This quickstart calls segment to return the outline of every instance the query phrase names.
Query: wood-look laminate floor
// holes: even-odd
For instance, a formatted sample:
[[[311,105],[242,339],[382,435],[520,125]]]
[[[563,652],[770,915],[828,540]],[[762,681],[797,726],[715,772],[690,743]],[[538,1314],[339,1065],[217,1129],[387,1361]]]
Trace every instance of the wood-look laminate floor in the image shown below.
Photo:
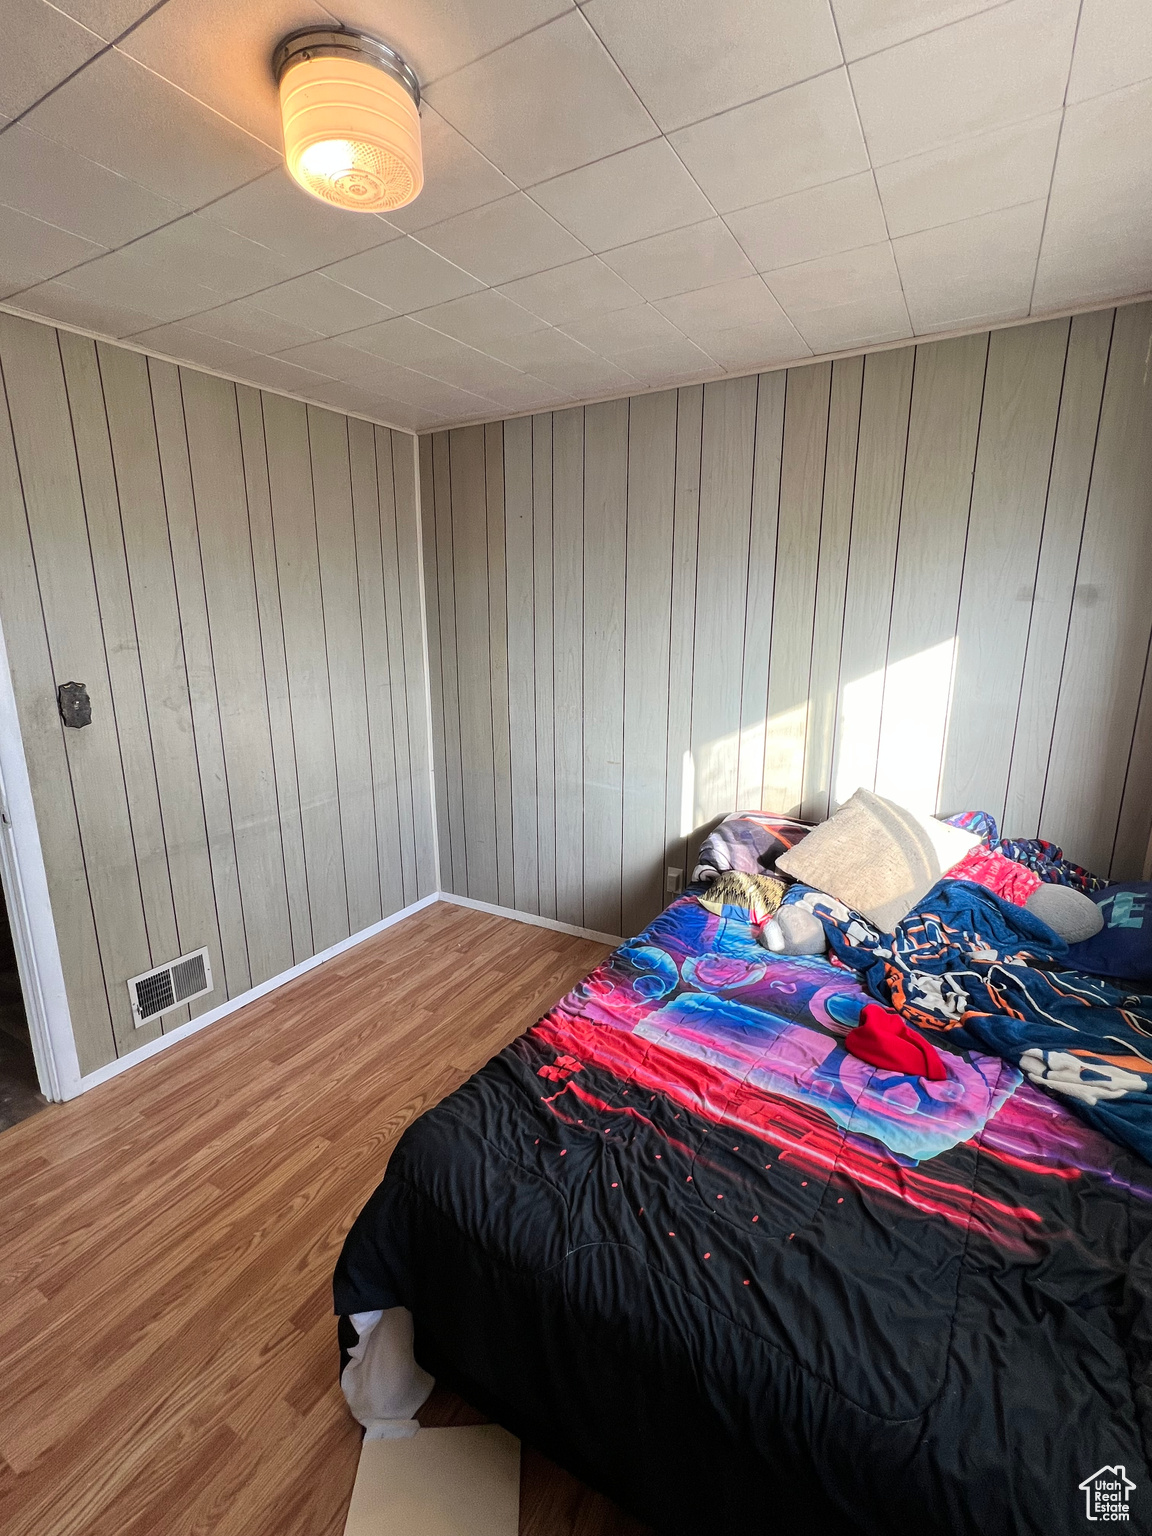
[[[339,1393],[329,1279],[344,1233],[379,1179],[400,1131],[537,1018],[606,952],[601,945],[445,904],[437,904],[69,1105],[54,1105],[0,1135],[0,1530],[17,1536],[341,1536],[361,1439]],[[603,1499],[525,1448],[521,1536],[643,1536],[642,1529]],[[464,1422],[468,1407],[437,1391],[423,1415],[428,1423]]]

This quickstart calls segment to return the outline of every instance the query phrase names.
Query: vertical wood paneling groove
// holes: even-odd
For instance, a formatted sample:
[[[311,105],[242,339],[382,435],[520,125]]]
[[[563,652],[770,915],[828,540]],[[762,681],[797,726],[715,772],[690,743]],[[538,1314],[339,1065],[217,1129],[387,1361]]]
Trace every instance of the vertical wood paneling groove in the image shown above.
[[[309,449],[316,513],[319,577],[327,678],[330,697],[342,849],[349,908],[349,932],[357,932],[382,916],[374,779],[372,771],[362,633],[360,585],[356,545],[347,418],[319,408],[308,407]]]
[[[525,417],[507,422],[504,430],[505,514],[509,704],[512,804],[512,836],[515,907],[530,913],[539,913],[536,735],[532,445],[533,419]]]
[[[436,540],[436,569],[438,585],[441,681],[443,702],[444,766],[447,813],[446,825],[451,890],[466,896],[468,889],[467,854],[464,827],[457,631],[454,584],[451,464],[451,436],[441,432],[433,438],[433,472]]]
[[[756,377],[705,384],[700,463],[699,517],[692,686],[692,751],[695,783],[692,822],[697,827],[735,809],[740,738],[744,632],[747,611],[757,388]]]
[[[622,932],[638,932],[663,906],[665,854],[667,741],[675,486],[676,395],[665,393],[640,397],[631,403],[629,427],[625,585],[622,886]]]
[[[1074,594],[1116,312],[1106,311],[1075,317],[1071,323],[1065,373],[1029,631],[1005,811],[1006,823],[1024,830],[1024,835],[1037,836],[1052,747],[1057,705],[1071,623]]]
[[[763,791],[768,684],[774,607],[786,374],[764,375],[757,380],[754,453],[746,587],[737,766],[736,807],[762,805]]]
[[[694,770],[691,758],[696,586],[697,582],[700,481],[702,442],[703,385],[677,391],[674,481],[674,513],[669,636],[669,691],[667,705],[667,757],[665,802],[667,865],[681,870],[684,885],[690,878],[688,837],[691,830],[694,802]]]
[[[205,594],[179,376],[176,366],[149,360],[148,367],[177,600],[178,622],[189,694],[189,703],[219,930],[225,982],[230,997],[250,985],[232,818],[228,797],[215,674],[213,669]]]
[[[900,518],[890,631],[882,695],[876,789],[903,803],[930,810],[936,805],[948,722],[957,615],[989,341],[987,334],[918,347]]]
[[[493,721],[493,761],[495,804],[498,901],[500,905],[515,905],[512,821],[512,757],[510,733],[508,607],[505,518],[504,428],[499,422],[485,427],[485,457],[490,636],[489,640],[491,705]]]
[[[1064,669],[1057,706],[1051,764],[1042,807],[1041,836],[1053,837],[1079,850],[1073,855],[1091,867],[1140,868],[1143,850],[1114,847],[1139,704],[1142,667],[1152,620],[1152,522],[1147,505],[1152,478],[1152,381],[1147,360],[1152,341],[1152,306],[1144,304],[1117,310],[1091,477]]]
[[[554,629],[553,526],[553,419],[550,413],[532,417],[533,618],[533,639],[534,643],[537,852],[540,915],[556,918],[556,808]]]
[[[237,396],[246,487],[266,699],[270,725],[277,805],[293,955],[297,962],[314,953],[313,927],[308,890],[298,768],[286,656],[283,612],[277,571],[267,447],[262,400],[259,391],[238,387]]]
[[[467,888],[463,894],[490,902],[497,901],[495,802],[491,676],[485,448],[483,427],[472,427],[450,433],[450,452],[453,582],[456,627],[461,766],[461,806],[466,855]]]
[[[381,497],[372,426],[15,317],[0,317],[0,603],[81,1069],[90,1073],[435,888],[433,843],[413,439],[401,436],[403,472],[395,479],[388,431],[388,491]],[[209,950],[214,986],[201,1000],[134,1027],[126,979],[203,945]],[[90,727],[66,730],[56,708],[56,686],[67,679],[87,683],[94,710]]]
[[[56,674],[12,426],[7,360],[10,322],[0,319],[0,375],[4,390],[4,409],[0,433],[0,538],[5,556],[0,561],[0,602],[3,608],[6,644],[21,724],[24,748],[37,814],[51,902],[59,929],[69,937],[61,946],[61,956],[81,1070],[89,1070],[115,1055],[116,1044],[72,777],[61,723],[54,701]]]
[[[624,654],[625,567],[627,544],[628,401],[612,401],[585,409],[583,669],[584,733],[583,879],[585,926],[612,934],[621,932],[621,869],[623,820]]]
[[[399,775],[403,821],[406,808],[411,818],[413,846],[412,872],[415,883],[411,896],[407,865],[404,874],[405,903],[430,894],[440,886],[435,857],[434,809],[431,792],[432,748],[428,728],[428,702],[429,680],[426,674],[424,641],[425,621],[421,591],[419,554],[421,535],[420,508],[412,438],[380,427],[376,432],[378,444],[386,435],[391,450],[392,474],[390,507],[394,513],[395,561],[386,560],[386,581],[396,581],[394,609],[398,615],[399,649],[390,652],[390,664],[403,679],[404,691],[403,728],[409,752]]]
[[[160,1034],[157,1022],[135,1032],[126,989],[118,981],[149,967],[150,953],[109,669],[60,345],[54,330],[5,318],[2,330],[10,419],[55,681],[86,681],[93,701],[93,723],[83,730],[65,731],[64,740],[113,1027],[118,1044]]]
[[[141,896],[150,965],[180,951],[140,652],[106,406],[94,341],[63,333],[59,343],[86,522],[104,654],[110,682],[119,762],[127,798],[132,857]],[[153,1038],[161,1029],[186,1022],[191,1014],[185,1007],[137,1032],[137,1038]]]
[[[207,944],[213,964],[214,990],[190,1006],[191,1017],[213,1008],[226,998],[219,929],[185,659],[148,366],[145,357],[101,344],[96,348],[127,568],[137,649],[168,876],[175,921],[174,949],[161,952],[161,960]],[[169,1029],[178,1012],[160,1021]]]
[[[851,537],[863,386],[863,358],[836,361],[832,369],[818,548],[810,668],[808,725],[805,742],[801,812],[803,820],[822,821],[831,809],[831,774],[846,604],[848,559]]]
[[[554,413],[552,420],[552,505],[553,511],[552,588],[554,592],[553,665],[554,728],[553,742],[556,801],[555,824],[557,915],[563,922],[584,925],[583,853],[584,819],[583,783],[584,725],[582,661],[583,643],[584,479],[584,410],[578,409]]]
[[[530,911],[559,916],[607,931],[635,932],[665,901],[664,866],[690,870],[701,835],[727,810],[757,805],[820,820],[862,784],[927,810],[991,809],[1011,836],[1049,835],[1104,872],[1139,873],[1152,822],[1152,612],[1135,594],[1152,586],[1152,424],[1143,360],[1152,324],[1147,304],[734,380],[486,426],[485,443],[501,442],[500,477],[485,477],[492,746],[508,731],[507,810],[496,818],[496,860],[501,898]],[[573,651],[583,656],[579,679],[566,664]],[[494,639],[503,619],[506,653]]]

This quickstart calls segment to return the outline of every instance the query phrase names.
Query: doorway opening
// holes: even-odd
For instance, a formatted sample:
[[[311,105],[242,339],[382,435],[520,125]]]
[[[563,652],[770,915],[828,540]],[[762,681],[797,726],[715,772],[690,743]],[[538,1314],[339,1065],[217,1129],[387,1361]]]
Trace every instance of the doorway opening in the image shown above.
[[[3,892],[0,887],[0,1132],[41,1110],[48,1102],[40,1090],[28,1021],[18,973],[15,947]]]

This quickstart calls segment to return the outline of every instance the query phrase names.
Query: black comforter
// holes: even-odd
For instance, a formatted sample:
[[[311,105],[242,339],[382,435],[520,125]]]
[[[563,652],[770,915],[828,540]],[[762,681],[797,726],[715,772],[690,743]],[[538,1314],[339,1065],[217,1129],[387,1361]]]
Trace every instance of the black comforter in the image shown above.
[[[414,1313],[418,1361],[506,1426],[665,1533],[1085,1533],[1096,1519],[1152,1530],[1148,1449],[1152,1402],[1152,1170],[1030,1086],[1004,1061],[942,1046],[949,1076],[943,1084],[875,1070],[840,1045],[865,1000],[852,974],[820,960],[772,958],[732,914],[717,919],[686,897],[611,957],[536,1026],[407,1131],[347,1240],[334,1279],[338,1314],[404,1304]]]

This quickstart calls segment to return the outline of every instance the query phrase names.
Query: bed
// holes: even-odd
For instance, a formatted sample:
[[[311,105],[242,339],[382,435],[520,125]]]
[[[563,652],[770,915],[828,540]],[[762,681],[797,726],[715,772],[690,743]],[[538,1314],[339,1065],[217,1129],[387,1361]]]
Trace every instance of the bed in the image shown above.
[[[824,959],[771,956],[735,908],[712,915],[689,892],[606,960],[546,1016],[406,1132],[343,1248],[334,1287],[346,1345],[348,1316],[412,1313],[419,1366],[663,1533],[1083,1533],[1086,1519],[1111,1518],[1152,1530],[1148,1448],[1152,1409],[1152,1168],[1027,1082],[1000,1056],[949,1050],[947,1079],[936,1084],[876,1071],[841,1046],[866,1000],[854,974]]]

